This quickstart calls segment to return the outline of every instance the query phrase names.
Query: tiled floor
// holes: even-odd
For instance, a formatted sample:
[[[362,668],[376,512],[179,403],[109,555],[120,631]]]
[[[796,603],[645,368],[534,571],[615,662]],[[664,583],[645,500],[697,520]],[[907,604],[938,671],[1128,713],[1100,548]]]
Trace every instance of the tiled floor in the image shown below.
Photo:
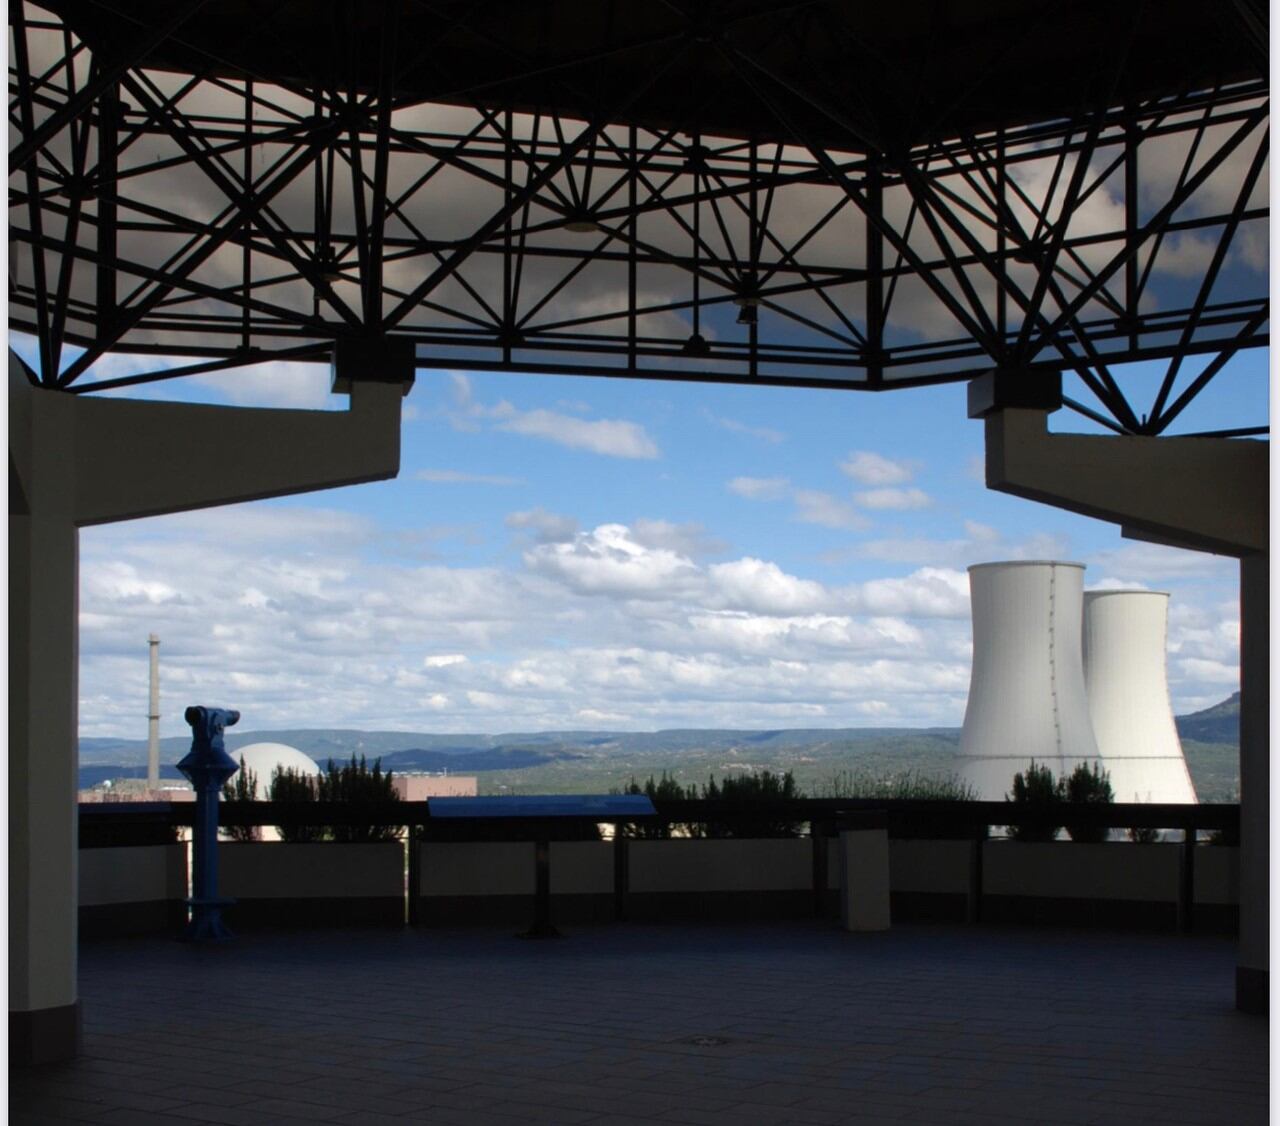
[[[192,947],[161,939],[90,944],[81,952],[86,1054],[77,1063],[11,1074],[11,1122],[42,1126],[86,1122],[132,1126],[301,1123],[498,1126],[545,1123],[823,1126],[836,1123],[1071,1123],[1248,1124],[1268,1121],[1268,1023],[1232,1009],[1234,944],[1218,939],[983,928],[897,926],[889,934],[851,935],[823,923],[749,926],[624,925],[575,929],[558,941],[519,941],[505,931],[315,932],[244,936],[222,947]]]

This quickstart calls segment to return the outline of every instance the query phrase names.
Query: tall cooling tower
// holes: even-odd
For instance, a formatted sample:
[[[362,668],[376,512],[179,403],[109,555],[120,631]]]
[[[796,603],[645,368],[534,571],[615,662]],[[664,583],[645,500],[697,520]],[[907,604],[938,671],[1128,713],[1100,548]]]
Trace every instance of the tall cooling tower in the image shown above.
[[[1166,642],[1168,594],[1148,591],[1100,591],[1084,594],[1083,641],[1084,672],[1093,727],[1103,765],[1109,772],[1116,802],[1191,803],[1197,801],[1172,714],[1166,678]]]
[[[1086,696],[1081,648],[1083,564],[1063,562],[999,562],[969,567],[973,637],[972,675],[960,746],[960,773],[983,800],[1001,800],[1012,789],[1014,773],[1025,770],[1030,760],[1050,768],[1056,778],[1071,772],[1079,762],[1099,759]]]

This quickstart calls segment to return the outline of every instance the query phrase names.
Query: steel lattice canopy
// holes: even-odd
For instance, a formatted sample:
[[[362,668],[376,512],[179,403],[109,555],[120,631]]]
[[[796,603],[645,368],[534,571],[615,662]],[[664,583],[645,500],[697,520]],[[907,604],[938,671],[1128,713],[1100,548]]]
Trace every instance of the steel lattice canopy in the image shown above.
[[[148,65],[184,73],[211,73],[309,88],[333,84],[372,90],[391,62],[397,96],[409,100],[472,104],[590,118],[609,109],[611,122],[786,142],[775,115],[764,111],[730,58],[738,50],[797,91],[792,108],[802,126],[826,144],[849,145],[850,131],[832,129],[832,117],[809,104],[815,90],[863,142],[883,150],[961,134],[1080,115],[1104,101],[1117,104],[1265,76],[1265,60],[1247,44],[1248,2],[1081,0],[1049,4],[1015,0],[896,0],[889,4],[854,0],[688,0],[682,3],[621,3],[598,0],[448,0],[350,4],[337,0],[293,0],[265,5],[246,0],[175,4],[169,0],[138,0],[125,6],[92,0],[48,0],[47,5],[98,53],[125,49],[152,28],[174,23],[174,32],[150,52]],[[381,33],[393,13],[396,43],[386,44]],[[646,76],[660,72],[662,79],[636,95]],[[1119,56],[1125,65],[1118,79],[1111,73]]]
[[[188,1],[31,0],[10,5],[9,327],[39,338],[37,381],[81,393],[276,360],[328,361],[338,343],[411,349],[417,367],[880,390],[970,379],[995,369],[1002,381],[1065,377],[1062,404],[1122,433],[1162,434],[1238,351],[1268,344],[1269,106],[1266,11],[1257,0],[1029,3],[1016,0],[602,2],[598,0]],[[1155,359],[1168,365],[1155,390],[1125,386],[1111,366]],[[111,371],[112,353],[165,357],[154,370]]]

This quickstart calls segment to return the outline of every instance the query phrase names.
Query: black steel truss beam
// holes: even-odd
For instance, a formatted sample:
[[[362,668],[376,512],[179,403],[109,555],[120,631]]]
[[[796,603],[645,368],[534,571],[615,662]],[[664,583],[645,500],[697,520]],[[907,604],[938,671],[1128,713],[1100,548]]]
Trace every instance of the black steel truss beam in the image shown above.
[[[356,86],[344,63],[320,83],[271,82],[183,41],[198,69],[177,77],[147,70],[148,60],[202,5],[191,0],[122,49],[97,58],[66,28],[21,1],[10,6],[11,217],[10,325],[38,336],[41,380],[82,393],[275,358],[314,358],[335,337],[392,332],[418,341],[421,364],[873,389],[962,380],[990,365],[1071,372],[1098,402],[1067,407],[1122,433],[1163,434],[1239,349],[1266,345],[1267,279],[1244,275],[1240,239],[1269,215],[1255,200],[1266,158],[1266,84],[1248,81],[1121,102],[1112,95],[1128,49],[1123,40],[1091,70],[1091,107],[1076,117],[907,146],[891,140],[864,83],[842,102],[820,68],[804,80],[807,43],[825,28],[868,68],[887,64],[823,3],[798,3],[779,50],[764,59],[698,7],[680,11],[687,30],[632,44],[607,40],[556,63],[494,40],[515,81],[539,77],[578,117],[492,102],[500,84],[459,81],[435,44],[406,43],[393,16],[379,23],[377,82]],[[720,58],[791,142],[704,135],[698,124],[720,93],[694,81],[685,128],[620,126],[630,106],[666,77],[662,66],[598,106],[590,73],[661,41],[669,64]],[[1184,299],[1150,305],[1168,247],[1191,237],[1213,239],[1213,250]],[[103,381],[90,373],[107,349],[204,357],[192,363]],[[1116,368],[1129,360],[1170,360],[1151,406],[1139,416]],[[489,3],[438,12],[442,34],[484,37]],[[431,59],[449,107],[432,106],[397,85]],[[1158,184],[1141,157],[1181,150],[1175,181]],[[898,107],[938,139],[949,107]],[[1202,188],[1231,175],[1231,203],[1207,208]],[[1096,230],[1080,217],[1115,204],[1124,219]],[[811,128],[819,119],[849,140],[837,150]],[[1179,392],[1185,356],[1210,360]],[[166,181],[185,186],[172,201],[155,190]],[[64,343],[87,349],[63,369]]]

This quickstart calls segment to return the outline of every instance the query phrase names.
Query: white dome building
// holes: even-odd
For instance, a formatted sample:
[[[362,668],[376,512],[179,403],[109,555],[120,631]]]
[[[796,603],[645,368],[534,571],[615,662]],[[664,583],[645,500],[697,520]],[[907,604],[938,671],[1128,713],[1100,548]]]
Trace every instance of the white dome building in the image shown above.
[[[266,800],[272,775],[276,769],[292,769],[302,774],[317,776],[322,772],[317,763],[306,754],[285,744],[272,742],[258,742],[227,752],[239,767],[243,759],[244,768],[254,774],[256,780],[255,799]],[[230,781],[233,785],[237,776],[233,775]]]

